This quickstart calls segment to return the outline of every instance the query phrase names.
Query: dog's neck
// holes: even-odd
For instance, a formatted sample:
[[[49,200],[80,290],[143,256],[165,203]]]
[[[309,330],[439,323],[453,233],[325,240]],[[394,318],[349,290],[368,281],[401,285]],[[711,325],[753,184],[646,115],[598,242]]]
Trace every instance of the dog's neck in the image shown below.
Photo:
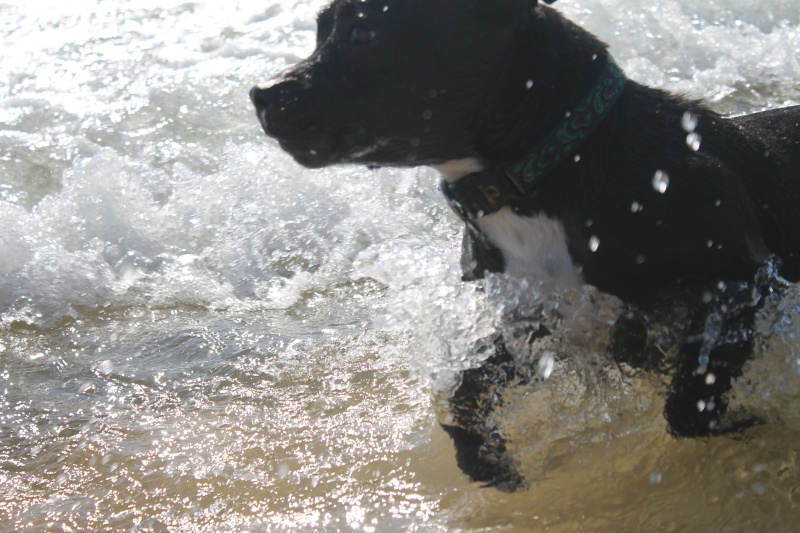
[[[626,80],[611,59],[604,44],[550,8],[539,6],[529,12],[518,28],[516,36],[487,93],[488,97],[483,116],[478,119],[483,125],[474,146],[473,157],[451,161],[433,166],[443,177],[443,190],[453,206],[464,217],[478,218],[509,204],[509,198],[530,195],[534,182],[570,157],[576,157],[572,152],[586,136],[584,130],[575,143],[566,138],[575,134],[571,124],[578,112],[589,112],[591,121],[597,125],[605,113],[594,113],[592,98],[599,96],[603,106],[610,108],[622,92]],[[612,87],[612,99],[604,98],[606,83]],[[467,209],[459,209],[458,204],[470,204]],[[556,160],[549,156],[558,153]]]
[[[498,65],[496,75],[487,89],[487,97],[483,116],[477,119],[481,122],[480,135],[475,141],[474,149],[487,168],[521,159],[546,135],[563,122],[566,113],[572,110],[591,90],[606,64],[608,56],[606,45],[550,8],[541,5],[528,13],[520,23],[504,62]]]
[[[484,172],[483,167],[477,159],[467,159],[450,162],[437,168],[443,176],[442,190],[454,210],[465,220],[475,220],[535,196],[537,182],[570,158],[574,158],[583,143],[612,109],[627,85],[627,79],[613,60],[608,56],[605,66],[591,89],[574,108],[567,112],[561,122],[551,131],[542,137],[528,153],[518,160],[498,165]]]
[[[505,172],[515,185],[524,192],[529,192],[536,182],[568,158],[574,157],[581,145],[612,109],[627,85],[627,77],[609,55],[601,73],[591,89],[575,107],[565,113],[564,117],[557,127],[544,136],[531,151],[518,161],[506,166]]]

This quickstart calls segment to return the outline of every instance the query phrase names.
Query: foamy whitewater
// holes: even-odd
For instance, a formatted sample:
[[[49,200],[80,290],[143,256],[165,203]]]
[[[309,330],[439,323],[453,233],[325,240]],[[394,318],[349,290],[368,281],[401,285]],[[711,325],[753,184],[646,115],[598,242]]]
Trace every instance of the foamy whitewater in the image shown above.
[[[433,170],[303,169],[262,134],[248,98],[248,89],[306,56],[313,48],[316,14],[324,1],[0,1],[0,531],[40,531],[789,531],[800,519],[800,296],[795,289],[760,314],[758,354],[735,389],[735,399],[769,422],[737,436],[681,441],[667,436],[661,412],[664,386],[655,376],[626,372],[597,374],[595,337],[612,322],[615,305],[588,289],[557,295],[499,275],[479,285],[459,281],[460,227],[438,193]],[[796,0],[713,0],[699,4],[672,0],[561,0],[554,6],[606,41],[630,78],[708,101],[719,112],[736,114],[800,103],[800,11]],[[566,361],[541,356],[542,386],[511,397],[501,423],[531,487],[509,495],[469,482],[457,468],[451,443],[437,423],[457,371],[481,363],[468,349],[495,329],[501,316],[532,302],[569,311],[575,325],[564,337],[576,356]]]

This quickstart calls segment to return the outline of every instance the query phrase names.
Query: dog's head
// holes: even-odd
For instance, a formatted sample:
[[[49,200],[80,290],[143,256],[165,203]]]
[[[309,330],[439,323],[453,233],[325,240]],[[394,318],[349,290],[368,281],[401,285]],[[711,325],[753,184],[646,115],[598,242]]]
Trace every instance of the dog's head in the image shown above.
[[[264,130],[305,167],[321,167],[338,163],[356,163],[374,166],[416,166],[473,156],[473,148],[495,88],[497,75],[502,69],[516,29],[536,4],[536,0],[336,0],[318,16],[317,46],[313,54],[269,86],[252,88],[251,96]]]

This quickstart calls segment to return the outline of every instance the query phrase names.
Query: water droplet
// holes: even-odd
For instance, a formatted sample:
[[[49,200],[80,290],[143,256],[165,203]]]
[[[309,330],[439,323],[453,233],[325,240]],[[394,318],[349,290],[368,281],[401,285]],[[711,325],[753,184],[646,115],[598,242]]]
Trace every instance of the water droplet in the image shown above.
[[[638,202],[634,201],[631,205],[631,212],[633,213],[637,213],[643,210],[643,206]]]
[[[581,158],[580,154],[576,154],[574,158],[574,162],[577,163],[581,160]]]
[[[596,236],[592,236],[589,241],[589,247],[592,252],[596,252],[599,248],[600,243],[600,239]]]
[[[422,114],[423,119],[428,120],[429,120],[432,118],[433,114],[431,110],[424,110]]]
[[[701,136],[696,133],[689,133],[686,138],[686,144],[695,152],[699,150],[701,145]]]
[[[716,380],[716,376],[712,373],[708,373],[705,378],[705,383],[708,385],[712,385],[714,384]]]
[[[97,373],[105,375],[110,374],[113,370],[113,364],[110,360],[106,360],[101,363],[97,368]]]
[[[585,226],[588,228],[593,226],[593,220],[591,219],[587,219],[585,223]]]
[[[553,354],[549,353],[545,353],[539,358],[538,365],[538,371],[539,375],[545,379],[548,379],[552,374],[554,370],[555,364],[555,358]]]
[[[278,467],[276,472],[279,478],[283,478],[287,476],[290,472],[290,465],[286,463],[281,463]]]
[[[708,240],[706,244],[708,248],[712,248],[714,244],[712,240]]]
[[[654,189],[659,193],[664,194],[667,190],[669,186],[670,182],[669,175],[668,177],[667,173],[661,170],[657,170],[653,177],[652,184]]]
[[[534,84],[533,80],[528,80],[526,83],[526,87],[527,89],[531,89],[532,88]]]
[[[650,483],[654,485],[659,485],[662,481],[662,475],[661,473],[657,471],[653,471],[650,475]]]
[[[703,400],[699,400],[697,403],[697,408],[698,412],[701,412],[705,410],[707,405],[705,401]]]
[[[688,133],[694,132],[697,126],[698,122],[698,117],[691,112],[687,111],[683,115],[681,119],[681,125],[684,130]]]
[[[644,255],[638,255],[635,260],[636,264],[638,265],[642,265],[645,261],[646,259]]]
[[[96,388],[94,384],[90,382],[87,381],[82,383],[79,387],[79,393],[83,394],[87,394],[92,393],[96,391]]]

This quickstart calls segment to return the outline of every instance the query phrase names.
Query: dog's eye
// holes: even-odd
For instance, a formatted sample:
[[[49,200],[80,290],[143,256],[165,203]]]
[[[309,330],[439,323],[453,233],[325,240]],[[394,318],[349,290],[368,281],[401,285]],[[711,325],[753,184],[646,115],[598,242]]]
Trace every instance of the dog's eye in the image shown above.
[[[361,25],[355,25],[351,27],[348,38],[349,42],[359,45],[369,44],[375,37],[376,33],[372,30]]]

